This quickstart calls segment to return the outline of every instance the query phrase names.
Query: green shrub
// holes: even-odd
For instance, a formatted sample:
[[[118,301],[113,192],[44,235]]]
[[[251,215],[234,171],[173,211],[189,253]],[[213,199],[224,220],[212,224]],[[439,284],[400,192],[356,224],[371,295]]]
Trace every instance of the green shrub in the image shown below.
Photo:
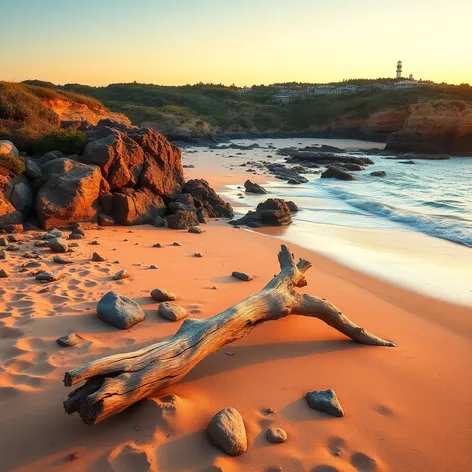
[[[11,154],[0,154],[0,175],[11,175],[18,176],[22,174],[25,170],[25,166],[24,161],[22,157]]]
[[[87,137],[85,133],[74,128],[69,128],[67,129],[58,129],[39,137],[39,138],[34,145],[36,152],[43,153],[51,151],[58,150],[65,154],[81,154],[83,151]]]

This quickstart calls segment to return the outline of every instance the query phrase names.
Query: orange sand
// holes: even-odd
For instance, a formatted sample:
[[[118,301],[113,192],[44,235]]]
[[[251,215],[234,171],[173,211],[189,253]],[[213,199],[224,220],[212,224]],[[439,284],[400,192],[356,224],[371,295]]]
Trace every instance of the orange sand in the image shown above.
[[[344,267],[300,247],[289,245],[296,256],[310,260],[314,266],[307,274],[308,286],[302,290],[331,300],[359,325],[398,344],[397,349],[359,346],[317,320],[294,316],[256,327],[250,335],[207,357],[181,382],[95,427],[85,426],[77,415],[66,416],[61,405],[70,390],[62,385],[64,371],[101,356],[134,350],[173,335],[181,324],[164,321],[157,316],[157,305],[148,294],[157,286],[177,293],[178,302],[198,318],[209,317],[261,289],[278,270],[276,255],[280,242],[264,235],[229,227],[223,220],[208,224],[200,235],[148,226],[90,231],[72,256],[75,263],[64,267],[51,262],[53,255],[44,249],[43,265],[65,273],[61,280],[51,284],[49,293],[37,293],[43,288],[26,272],[17,271],[26,260],[20,255],[33,247],[28,233],[23,236],[22,250],[0,265],[13,275],[0,281],[0,471],[92,471],[96,472],[187,471],[264,471],[279,465],[284,472],[387,471],[468,471],[471,463],[471,362],[472,310],[439,302],[387,284]],[[231,406],[239,409],[246,423],[250,445],[247,453],[235,459],[225,455],[211,445],[204,434],[207,423],[218,410]],[[137,300],[146,312],[146,320],[126,332],[111,327],[99,320],[94,309],[99,298],[110,289]],[[248,177],[262,183],[268,176],[248,174],[236,167],[245,157],[233,161],[212,154],[184,157],[198,168],[185,170],[188,178],[205,176],[217,190],[229,181],[241,183]],[[335,388],[347,416],[334,419],[309,409],[304,398],[307,390]],[[182,398],[175,413],[161,413],[158,397],[172,392]],[[290,436],[285,444],[269,444],[264,437],[270,426],[282,426]],[[87,341],[72,348],[61,348],[54,340],[70,332],[77,332]],[[229,276],[234,269],[254,274],[253,282],[241,282]],[[131,278],[116,283],[110,279],[122,267],[130,272]],[[89,262],[94,250],[107,257],[109,262]],[[68,453],[78,452],[78,460],[69,461]],[[275,408],[276,415],[267,415],[265,408]],[[87,245],[93,239],[101,241],[99,246]],[[151,246],[159,241],[165,247],[158,249]],[[202,252],[203,258],[193,258],[194,252]],[[176,240],[183,246],[170,246]]]
[[[281,466],[283,471],[370,471],[374,459],[379,471],[470,471],[470,348],[471,310],[442,303],[398,289],[340,266],[309,251],[290,245],[295,255],[311,260],[315,267],[306,274],[309,284],[304,290],[330,299],[355,321],[375,333],[399,344],[397,349],[359,346],[317,320],[294,316],[259,326],[247,337],[207,357],[184,380],[161,393],[177,393],[184,400],[174,415],[163,416],[153,400],[146,401],[93,428],[83,424],[77,415],[66,416],[61,403],[69,391],[61,384],[64,371],[102,355],[133,350],[174,334],[180,325],[157,318],[157,305],[148,295],[154,287],[165,287],[178,294],[178,301],[198,318],[209,317],[262,288],[278,269],[276,257],[279,242],[266,236],[231,228],[221,221],[211,223],[201,235],[150,227],[124,228],[90,231],[73,257],[76,263],[65,267],[52,264],[52,255],[45,250],[44,265],[64,272],[64,279],[50,285],[49,293],[39,294],[41,287],[29,274],[16,271],[26,261],[18,254],[0,264],[13,274],[0,282],[0,402],[1,408],[0,471],[135,471],[148,470],[177,471],[223,470],[228,471],[265,471],[271,466]],[[204,430],[212,414],[229,405],[238,409],[246,421],[250,443],[249,451],[236,459],[226,456],[208,443]],[[113,289],[138,301],[146,312],[146,320],[127,331],[116,330],[96,318],[95,307],[102,294]],[[345,418],[330,418],[309,409],[303,397],[308,390],[335,388],[346,412]],[[269,426],[282,426],[289,434],[287,443],[275,445],[267,443],[264,436]],[[73,348],[61,348],[54,340],[70,331],[80,333],[87,341]],[[250,271],[255,277],[252,282],[240,282],[228,276],[234,270]],[[110,277],[122,267],[132,274],[130,279],[114,283]],[[101,252],[110,262],[88,262],[93,251]],[[68,462],[67,454],[78,451],[79,459]],[[457,333],[457,319],[468,331]],[[101,246],[88,246],[89,240],[99,239]],[[266,415],[264,408],[275,408],[276,415]],[[193,258],[194,252],[201,252],[204,258]],[[170,246],[173,241],[181,242],[181,247]],[[165,247],[151,248],[158,241]],[[158,265],[158,270],[149,269],[150,264]]]

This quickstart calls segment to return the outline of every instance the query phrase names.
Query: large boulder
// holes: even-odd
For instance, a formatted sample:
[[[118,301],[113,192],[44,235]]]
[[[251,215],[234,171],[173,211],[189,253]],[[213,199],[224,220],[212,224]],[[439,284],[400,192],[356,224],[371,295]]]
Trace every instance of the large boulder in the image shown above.
[[[30,213],[34,206],[34,202],[33,195],[31,188],[27,183],[26,179],[23,179],[17,183],[13,187],[12,192],[10,197],[12,203],[16,210],[20,211],[24,216]]]
[[[153,193],[147,189],[137,190],[125,188],[113,194],[113,214],[114,218],[119,224],[128,225],[136,225],[152,223],[157,216],[163,216],[166,208],[162,198],[158,195]]]
[[[174,229],[187,229],[191,227],[199,224],[199,220],[196,211],[187,211],[183,210],[171,215],[167,216],[167,223],[169,228]]]
[[[111,189],[120,189],[124,187],[134,187],[138,182],[143,169],[144,161],[144,153],[138,144],[123,133],[109,135],[100,139],[91,142],[86,145],[82,161],[87,164],[94,164],[99,166],[103,175],[109,184]]]
[[[62,227],[79,222],[95,222],[97,218],[98,200],[102,182],[102,177],[99,167],[83,164],[64,158],[55,160],[43,168],[47,181],[39,191],[36,200],[36,212],[39,221],[44,228]]]
[[[12,142],[7,140],[0,140],[0,154],[12,154],[16,156],[20,155],[18,150]]]
[[[182,189],[182,193],[188,193],[192,196],[196,206],[205,208],[207,210],[209,217],[217,217],[232,218],[234,214],[231,205],[218,196],[215,191],[211,188],[206,180],[200,179],[192,179],[185,183]]]

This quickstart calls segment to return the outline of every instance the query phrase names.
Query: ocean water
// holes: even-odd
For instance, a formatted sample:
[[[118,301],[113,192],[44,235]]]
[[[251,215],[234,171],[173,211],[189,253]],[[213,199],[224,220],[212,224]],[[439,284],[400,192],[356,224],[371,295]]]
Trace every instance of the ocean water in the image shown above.
[[[266,139],[235,141],[243,144],[258,143],[262,148],[243,152],[248,161],[266,159],[284,162],[269,145],[279,148],[291,146],[302,147],[307,145],[328,144],[343,148],[353,155],[370,157],[375,163],[363,171],[353,173],[359,180],[347,182],[330,179],[320,179],[318,174],[305,175],[310,181],[306,184],[291,186],[268,175],[265,184],[271,195],[294,201],[301,211],[294,216],[294,224],[284,229],[279,237],[317,251],[355,268],[430,295],[460,304],[472,305],[472,158],[458,157],[442,161],[417,160],[415,165],[403,164],[380,155],[365,154],[358,148],[380,148],[381,144],[347,140],[294,139]],[[268,196],[245,194],[244,207],[238,208],[237,186],[228,186],[226,197],[232,199],[238,213],[245,213],[248,207],[254,207]],[[370,171],[386,171],[387,178],[372,177]],[[234,150],[221,151],[221,155],[235,153]]]

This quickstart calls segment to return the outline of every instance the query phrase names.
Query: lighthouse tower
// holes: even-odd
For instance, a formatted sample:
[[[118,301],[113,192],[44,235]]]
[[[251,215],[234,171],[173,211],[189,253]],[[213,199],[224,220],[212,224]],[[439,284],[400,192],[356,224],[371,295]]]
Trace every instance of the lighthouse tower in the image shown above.
[[[401,79],[402,75],[402,62],[400,59],[397,63],[396,74],[396,79]]]

